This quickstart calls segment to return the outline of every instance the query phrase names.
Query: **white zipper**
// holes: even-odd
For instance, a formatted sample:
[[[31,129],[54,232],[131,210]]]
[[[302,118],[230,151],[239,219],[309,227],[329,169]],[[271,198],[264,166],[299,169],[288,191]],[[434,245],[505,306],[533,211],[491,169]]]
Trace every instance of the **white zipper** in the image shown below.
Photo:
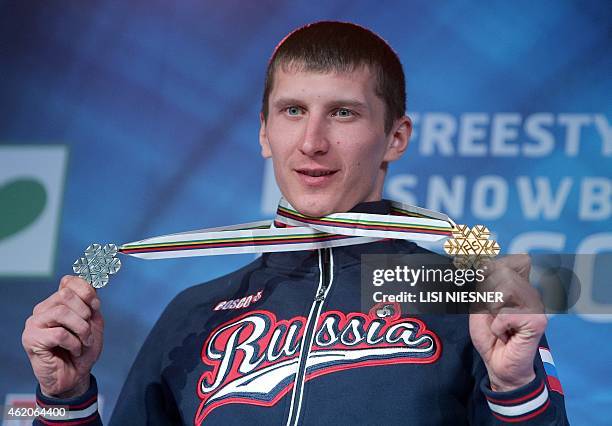
[[[315,329],[319,319],[324,302],[331,287],[334,275],[333,268],[333,254],[331,248],[318,249],[320,277],[316,294],[310,309],[306,324],[305,331],[303,335],[293,391],[291,395],[291,403],[287,422],[287,426],[292,426],[297,425],[300,417],[307,362],[315,335]],[[329,256],[329,265],[325,260],[325,256]]]

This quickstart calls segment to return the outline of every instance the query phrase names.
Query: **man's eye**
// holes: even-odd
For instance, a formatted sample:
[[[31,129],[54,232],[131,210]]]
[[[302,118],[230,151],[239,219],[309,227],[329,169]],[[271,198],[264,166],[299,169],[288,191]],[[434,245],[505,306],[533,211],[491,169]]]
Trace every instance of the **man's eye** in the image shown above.
[[[344,108],[340,108],[338,109],[332,113],[332,116],[337,116],[343,118],[350,117],[354,115],[353,111],[349,110],[351,109]]]
[[[290,106],[285,109],[288,115],[292,116],[296,116],[300,114],[301,113],[301,109],[299,107],[295,106]]]

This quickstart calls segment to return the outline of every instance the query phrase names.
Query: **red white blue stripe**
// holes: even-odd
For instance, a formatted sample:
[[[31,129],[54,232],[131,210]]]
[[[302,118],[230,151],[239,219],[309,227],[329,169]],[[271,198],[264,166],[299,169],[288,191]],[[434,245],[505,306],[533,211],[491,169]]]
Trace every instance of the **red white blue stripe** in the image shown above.
[[[494,416],[501,421],[509,423],[515,423],[522,422],[533,419],[545,411],[550,404],[549,394],[547,387],[541,379],[535,389],[525,395],[515,398],[509,399],[503,398],[495,398],[485,394],[487,402]]]
[[[549,349],[545,347],[539,347],[539,353],[541,358],[546,372],[548,386],[552,392],[553,391],[557,392],[563,395],[563,391],[552,355]]]

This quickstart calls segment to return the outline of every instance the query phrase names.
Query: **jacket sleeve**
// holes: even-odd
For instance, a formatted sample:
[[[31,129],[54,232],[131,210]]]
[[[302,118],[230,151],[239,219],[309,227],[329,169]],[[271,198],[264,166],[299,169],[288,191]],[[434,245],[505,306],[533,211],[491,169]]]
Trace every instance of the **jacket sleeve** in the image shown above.
[[[534,369],[537,376],[532,382],[512,391],[504,392],[495,392],[491,390],[490,384],[486,368],[478,352],[474,349],[475,360],[474,365],[475,386],[470,409],[470,424],[487,425],[513,424],[536,425],[568,425],[563,392],[545,336],[540,340],[540,346],[534,360]]]
[[[98,410],[98,391],[96,378],[92,375],[90,379],[90,386],[87,392],[79,397],[68,399],[61,399],[48,397],[42,394],[39,384],[37,387],[36,394],[36,406],[42,408],[65,408],[65,411],[61,411],[59,416],[55,417],[51,415],[42,415],[38,417],[33,421],[33,425],[39,426],[50,425],[65,425],[68,419],[71,424],[87,426],[95,426],[102,425],[101,419]]]

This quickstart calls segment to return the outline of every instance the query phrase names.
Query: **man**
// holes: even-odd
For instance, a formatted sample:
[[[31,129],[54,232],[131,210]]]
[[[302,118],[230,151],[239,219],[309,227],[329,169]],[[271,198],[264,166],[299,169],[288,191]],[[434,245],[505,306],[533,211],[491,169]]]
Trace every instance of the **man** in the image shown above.
[[[493,424],[498,423],[567,424],[561,389],[548,379],[540,357],[550,358],[543,335],[547,318],[526,308],[537,303],[537,294],[528,283],[529,259],[525,256],[510,256],[492,263],[487,279],[497,288],[511,289],[516,305],[499,307],[492,313],[464,315],[411,315],[394,306],[363,313],[360,308],[360,259],[363,254],[428,253],[411,241],[383,239],[370,243],[266,254],[238,271],[182,292],[170,303],[146,340],[127,379],[111,420],[113,424],[411,424]],[[262,105],[260,139],[263,156],[273,160],[276,180],[285,198],[298,213],[315,218],[346,211],[385,216],[391,214],[391,202],[381,199],[388,164],[400,158],[407,148],[412,123],[405,115],[405,93],[403,69],[393,50],[374,33],[350,23],[320,22],[295,30],[278,45],[269,63]],[[68,405],[77,424],[100,423],[96,408],[97,385],[90,371],[101,351],[103,323],[99,299],[88,284],[77,277],[63,277],[59,291],[36,306],[24,329],[23,343],[40,384],[37,394],[40,405]]]

